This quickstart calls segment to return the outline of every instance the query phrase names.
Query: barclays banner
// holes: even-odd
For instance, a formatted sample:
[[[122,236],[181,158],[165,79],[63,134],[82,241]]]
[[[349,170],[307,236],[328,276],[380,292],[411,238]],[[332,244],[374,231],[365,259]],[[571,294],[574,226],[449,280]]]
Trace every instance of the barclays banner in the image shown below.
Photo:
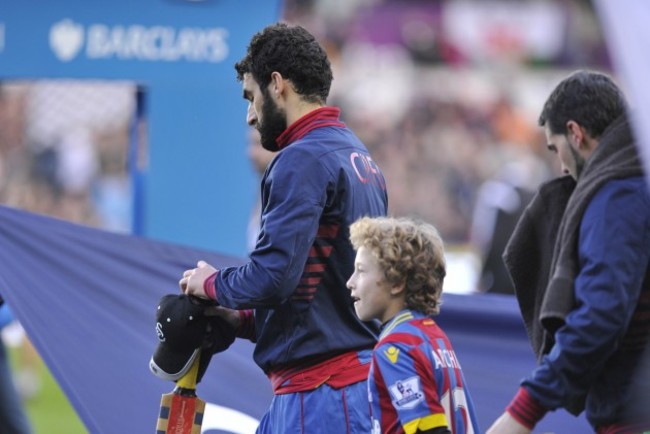
[[[248,215],[258,193],[256,176],[246,156],[247,128],[245,120],[246,108],[233,65],[243,56],[251,36],[280,17],[280,0],[249,0],[244,3],[236,0],[153,0],[138,5],[130,0],[115,0],[108,2],[90,2],[79,0],[63,0],[54,2],[3,1],[0,10],[0,80],[92,80],[130,82],[138,89],[137,102],[132,124],[132,156],[146,148],[146,166],[130,160],[135,192],[133,232],[138,235],[241,255],[246,252],[246,230]],[[201,201],[203,212],[201,217],[184,211]],[[210,190],[210,200],[197,188],[199,184]]]
[[[186,0],[157,0],[135,8],[133,2],[126,0],[90,3],[78,0],[66,0],[55,3],[41,2],[36,6],[27,2],[4,2],[0,14],[0,71],[3,77],[26,78],[54,77],[71,78],[114,78],[157,82],[163,79],[184,82],[188,77],[176,73],[191,74],[192,81],[211,83],[222,78],[233,80],[233,63],[241,57],[251,36],[266,25],[279,19],[280,1],[251,0],[246,3],[245,15],[239,2],[219,0],[190,1]],[[152,70],[150,63],[157,63],[156,68]]]

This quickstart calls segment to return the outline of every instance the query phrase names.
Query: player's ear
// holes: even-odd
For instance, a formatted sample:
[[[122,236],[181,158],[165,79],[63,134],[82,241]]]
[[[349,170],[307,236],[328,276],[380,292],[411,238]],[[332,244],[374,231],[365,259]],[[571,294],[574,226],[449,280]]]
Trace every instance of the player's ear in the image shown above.
[[[282,94],[286,85],[285,80],[279,72],[275,71],[271,73],[270,92],[276,97]]]

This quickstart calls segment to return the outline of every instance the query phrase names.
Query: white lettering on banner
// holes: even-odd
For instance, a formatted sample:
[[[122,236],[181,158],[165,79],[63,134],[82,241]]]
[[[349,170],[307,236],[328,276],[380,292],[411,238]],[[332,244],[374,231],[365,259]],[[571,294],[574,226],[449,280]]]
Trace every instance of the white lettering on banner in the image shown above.
[[[65,19],[54,24],[50,31],[50,46],[57,57],[62,61],[66,62],[76,58],[85,42],[85,54],[88,59],[108,59],[175,62],[183,60],[193,62],[209,62],[216,63],[224,60],[229,54],[228,38],[229,34],[225,28],[177,28],[166,26],[157,26],[147,27],[140,25],[124,26],[120,25],[110,26],[103,24],[90,24],[87,29],[69,19]]]
[[[250,416],[236,410],[207,402],[205,408],[201,432],[204,433],[211,430],[217,430],[234,434],[254,434],[259,424],[258,420]]]
[[[174,62],[182,59],[195,62],[220,62],[227,57],[229,49],[226,41],[228,34],[227,30],[219,28],[211,29],[183,28],[178,31],[171,27],[156,26],[148,28],[137,25],[127,27],[119,26],[110,27],[99,24],[89,26],[86,47],[87,57],[91,59],[103,59],[114,57],[125,60],[132,59],[151,61],[167,61]]]

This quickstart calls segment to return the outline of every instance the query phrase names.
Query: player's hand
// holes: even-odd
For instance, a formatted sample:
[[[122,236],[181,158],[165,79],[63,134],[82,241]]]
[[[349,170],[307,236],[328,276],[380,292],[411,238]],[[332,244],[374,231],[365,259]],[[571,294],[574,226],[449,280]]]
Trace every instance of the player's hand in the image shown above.
[[[210,317],[219,317],[229,324],[232,328],[236,330],[240,325],[240,316],[238,311],[233,309],[226,308],[218,305],[210,306],[205,309],[204,315]]]
[[[486,434],[530,434],[532,431],[512,417],[508,412],[504,412],[492,425],[487,431]]]
[[[204,299],[208,299],[208,297],[205,293],[204,286],[204,281],[218,270],[204,261],[198,261],[196,268],[187,270],[183,273],[183,277],[179,281],[179,286],[182,292],[188,295],[192,295]]]
[[[197,379],[197,383],[201,380],[207,369],[213,355],[227,350],[236,339],[237,328],[239,325],[239,315],[237,311],[214,305],[209,305],[203,312],[204,316],[208,317],[208,326],[206,335],[202,346]],[[235,317],[238,319],[236,324],[231,321]]]
[[[237,328],[230,322],[222,316],[213,316],[209,318],[209,330],[207,339],[204,345],[204,349],[209,349],[213,354],[222,352],[229,348],[231,344],[235,341]]]

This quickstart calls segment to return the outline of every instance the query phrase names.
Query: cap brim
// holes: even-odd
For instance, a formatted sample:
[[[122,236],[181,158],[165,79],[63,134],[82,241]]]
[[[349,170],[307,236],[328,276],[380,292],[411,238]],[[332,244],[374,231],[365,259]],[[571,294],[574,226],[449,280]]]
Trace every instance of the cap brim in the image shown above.
[[[171,351],[168,347],[163,344],[159,344],[150,361],[149,368],[153,374],[162,379],[172,381],[176,381],[189,371],[194,361],[200,352],[200,348],[197,348],[187,353],[183,353],[176,351]]]

